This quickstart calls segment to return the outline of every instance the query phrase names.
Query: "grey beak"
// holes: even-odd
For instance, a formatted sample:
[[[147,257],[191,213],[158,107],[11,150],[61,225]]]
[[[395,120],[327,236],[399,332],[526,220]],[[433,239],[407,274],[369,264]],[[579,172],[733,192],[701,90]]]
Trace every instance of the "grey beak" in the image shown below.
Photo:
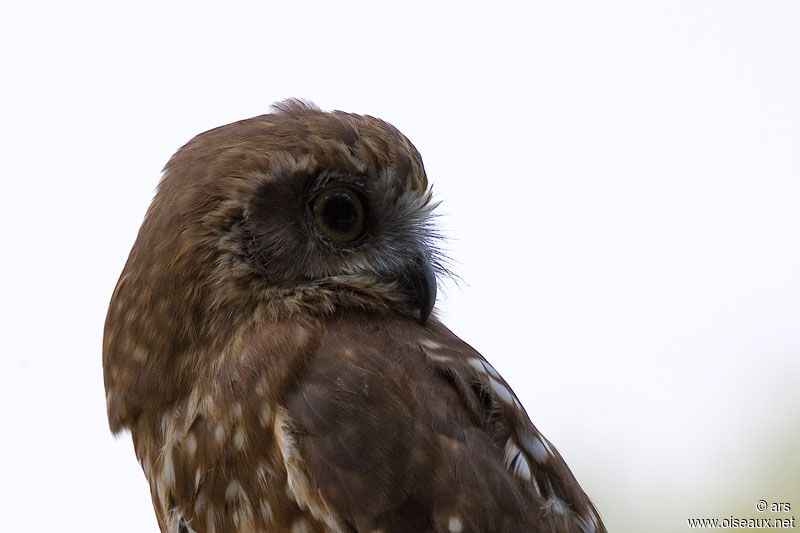
[[[409,301],[419,312],[418,319],[421,324],[425,324],[433,309],[435,304],[437,292],[436,277],[431,262],[429,250],[425,250],[417,253],[413,260],[405,271],[400,277],[400,284]]]

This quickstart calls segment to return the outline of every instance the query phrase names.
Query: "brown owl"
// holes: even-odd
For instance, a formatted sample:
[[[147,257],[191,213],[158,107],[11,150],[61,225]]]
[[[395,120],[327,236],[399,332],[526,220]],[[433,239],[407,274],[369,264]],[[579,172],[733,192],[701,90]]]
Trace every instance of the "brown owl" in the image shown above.
[[[103,358],[108,417],[114,434],[128,428],[147,480],[162,532],[292,531],[377,532],[466,532],[605,531],[599,516],[558,452],[535,428],[515,395],[494,367],[435,318],[436,276],[444,273],[431,219],[434,206],[421,159],[413,145],[393,126],[370,116],[321,111],[311,104],[293,100],[279,104],[268,114],[213,129],[194,138],[171,157],[112,297],[105,326]]]

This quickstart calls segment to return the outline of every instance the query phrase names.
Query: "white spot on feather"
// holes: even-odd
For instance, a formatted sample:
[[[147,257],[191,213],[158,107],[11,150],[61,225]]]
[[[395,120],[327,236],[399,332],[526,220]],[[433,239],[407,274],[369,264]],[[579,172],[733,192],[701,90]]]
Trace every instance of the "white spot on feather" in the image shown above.
[[[500,375],[497,371],[491,364],[484,360],[477,358],[468,359],[468,363],[475,369],[480,372],[485,373],[493,377],[498,380],[502,379]]]
[[[241,500],[246,498],[242,484],[234,479],[229,482],[227,487],[225,487],[225,499],[230,502],[234,502],[238,500]]]
[[[109,388],[106,394],[106,399],[107,409],[110,413],[110,407],[112,402],[115,398],[113,397],[114,393],[114,389],[113,388]]]
[[[303,459],[292,434],[289,429],[291,426],[289,417],[284,408],[278,407],[275,417],[274,432],[283,460],[286,473],[287,489],[287,495],[296,502],[301,509],[308,509],[313,517],[327,525],[332,530],[338,530],[336,519],[322,499],[318,490],[308,477]],[[291,528],[294,532],[294,524]]]
[[[544,503],[544,510],[545,514],[550,512],[554,512],[560,514],[564,514],[570,512],[569,506],[565,502],[558,498],[552,496]]]
[[[270,426],[272,418],[272,410],[270,404],[265,402],[262,406],[259,415],[259,420],[262,426],[262,427],[266,428]]]
[[[538,496],[541,497],[543,496],[542,492],[537,481],[535,477],[531,476],[530,481],[532,484]]]
[[[181,531],[186,531],[189,533],[196,533],[189,524],[188,522],[183,521],[182,512],[178,507],[174,507],[169,510],[171,523],[168,531],[179,531],[182,524],[186,528]]]
[[[587,515],[587,516],[579,518],[581,529],[584,533],[596,533],[598,525],[599,520],[595,513],[590,510]]]
[[[211,395],[204,396],[202,401],[203,405],[203,411],[209,415],[213,414],[216,409],[215,401]]]
[[[497,370],[488,362],[487,361],[483,361],[483,363],[487,370],[491,375],[497,379],[501,379],[501,377]]]
[[[443,363],[447,363],[451,361],[451,357],[438,353],[443,347],[442,345],[430,339],[424,338],[419,341],[420,346],[422,347],[423,351],[431,360]]]
[[[308,521],[304,518],[300,518],[293,523],[291,529],[291,533],[310,533],[311,529]]]
[[[162,436],[166,436],[168,432],[170,424],[170,416],[167,412],[162,415],[161,422],[161,432]]]
[[[145,362],[148,358],[148,351],[140,346],[137,346],[133,352],[132,356],[134,360],[140,363]]]
[[[259,481],[266,484],[267,482],[267,477],[271,474],[271,470],[268,465],[263,462],[259,462],[256,468],[256,473]]]
[[[544,440],[537,435],[531,434],[524,434],[521,439],[521,443],[526,452],[531,455],[536,462],[543,465],[549,458],[552,455],[549,447]]]
[[[226,488],[225,497],[228,502],[233,506],[232,516],[234,524],[238,530],[252,530],[252,517],[253,511],[248,497],[240,483],[236,480],[231,480]]]
[[[245,434],[241,428],[237,428],[234,434],[234,445],[236,450],[242,450],[244,446],[245,442]]]
[[[157,473],[156,484],[157,492],[158,496],[162,502],[167,502],[169,497],[168,493],[173,489],[175,481],[175,472],[173,463],[171,449],[164,450],[163,459],[163,464],[160,472]]]
[[[187,453],[189,458],[193,458],[196,452],[197,446],[197,442],[196,438],[194,434],[189,434],[186,440],[186,447]]]
[[[296,335],[295,340],[298,346],[298,347],[302,348],[308,341],[310,336],[308,331],[302,327],[298,327],[296,330]]]
[[[473,367],[476,371],[483,373],[484,373],[488,370],[484,367],[483,363],[484,362],[479,359],[475,358],[472,358],[467,361],[469,365]]]
[[[462,523],[459,517],[453,516],[449,518],[448,525],[448,531],[451,533],[459,533],[462,531],[463,527]]]
[[[513,439],[509,439],[506,443],[504,456],[506,467],[510,469],[513,474],[525,480],[531,480],[531,472],[529,463],[525,453],[521,450]]]
[[[448,356],[426,352],[426,354],[428,358],[434,361],[441,363],[450,363],[452,360],[452,358]]]
[[[442,345],[437,342],[427,338],[422,338],[419,342],[422,347],[426,349],[435,350],[441,349]]]
[[[260,396],[265,396],[269,393],[268,383],[268,379],[266,375],[264,375],[257,381],[255,389],[256,393]]]
[[[226,434],[225,428],[222,424],[218,424],[215,430],[215,438],[217,442],[221,444],[224,441],[225,437],[225,432]]]
[[[499,381],[492,377],[490,377],[489,382],[492,389],[497,396],[505,403],[509,405],[514,405],[515,403],[514,399],[509,389]]]

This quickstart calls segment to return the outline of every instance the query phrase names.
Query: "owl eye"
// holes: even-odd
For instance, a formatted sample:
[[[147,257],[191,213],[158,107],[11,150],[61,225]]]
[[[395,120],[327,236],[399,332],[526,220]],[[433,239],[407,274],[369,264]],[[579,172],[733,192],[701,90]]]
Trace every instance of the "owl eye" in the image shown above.
[[[351,243],[363,235],[365,228],[365,215],[366,207],[361,195],[348,188],[340,187],[334,187],[322,191],[311,200],[311,209],[314,221],[318,228],[331,240],[341,243]]]

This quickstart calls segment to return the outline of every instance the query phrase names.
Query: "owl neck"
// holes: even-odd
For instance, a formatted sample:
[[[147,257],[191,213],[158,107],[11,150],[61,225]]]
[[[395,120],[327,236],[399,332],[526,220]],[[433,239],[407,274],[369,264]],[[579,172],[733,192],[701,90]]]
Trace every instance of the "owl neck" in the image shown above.
[[[142,414],[162,412],[189,393],[199,374],[207,375],[214,371],[213,362],[229,350],[230,344],[241,332],[267,324],[332,316],[346,309],[355,309],[377,314],[403,312],[401,299],[394,296],[396,292],[392,285],[367,284],[362,281],[333,279],[298,285],[288,290],[271,286],[254,277],[221,277],[216,282],[187,266],[183,269],[153,268],[136,270],[129,260],[112,297],[106,321],[103,351],[108,417],[113,433],[131,428]]]

